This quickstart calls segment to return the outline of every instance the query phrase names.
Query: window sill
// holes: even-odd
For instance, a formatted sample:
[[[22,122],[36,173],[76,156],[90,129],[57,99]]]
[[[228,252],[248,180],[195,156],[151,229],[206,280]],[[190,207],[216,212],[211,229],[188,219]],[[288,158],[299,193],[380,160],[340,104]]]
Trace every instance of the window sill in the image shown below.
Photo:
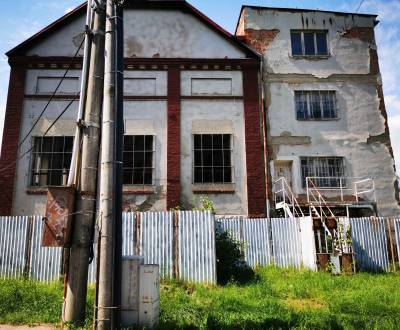
[[[318,61],[319,60],[325,60],[330,58],[332,56],[330,55],[289,55],[289,58],[296,59],[314,60]]]
[[[154,194],[155,192],[155,186],[151,185],[124,185],[123,188],[123,193],[124,195],[133,194]]]
[[[233,183],[207,183],[203,184],[192,184],[192,190],[194,194],[231,194],[235,193],[235,184]]]
[[[296,118],[296,120],[301,121],[313,121],[311,122],[316,121],[337,121],[341,119],[339,118],[314,118],[310,119]]]
[[[26,191],[28,195],[47,195],[48,189],[47,187],[29,187]]]

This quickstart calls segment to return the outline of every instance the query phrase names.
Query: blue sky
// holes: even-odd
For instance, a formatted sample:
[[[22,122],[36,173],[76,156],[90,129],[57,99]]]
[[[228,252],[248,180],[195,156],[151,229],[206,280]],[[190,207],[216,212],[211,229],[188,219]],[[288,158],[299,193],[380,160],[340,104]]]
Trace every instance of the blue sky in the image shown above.
[[[9,69],[6,57],[4,53],[35,33],[76,6],[83,2],[83,0],[15,0],[11,1],[3,1],[1,11],[0,18],[0,141],[1,141],[9,75]],[[400,0],[364,0],[359,12],[379,14],[380,23],[376,29],[376,34],[387,109],[389,116],[389,124],[391,131],[391,136],[398,168],[400,170],[400,89],[396,86],[400,78],[400,23],[398,17],[400,10]],[[354,12],[362,0],[233,0],[189,0],[189,2],[220,25],[229,31],[233,33],[242,4],[252,5],[319,9],[339,11],[347,11]]]

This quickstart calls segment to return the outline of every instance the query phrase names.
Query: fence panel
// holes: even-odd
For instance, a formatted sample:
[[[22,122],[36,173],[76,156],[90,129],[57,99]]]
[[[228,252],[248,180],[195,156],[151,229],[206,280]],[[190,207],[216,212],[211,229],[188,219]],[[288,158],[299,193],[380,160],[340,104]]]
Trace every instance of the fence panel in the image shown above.
[[[25,266],[27,239],[26,241],[29,220],[27,216],[23,216],[19,217],[0,217],[0,277],[17,277],[23,275]]]
[[[355,254],[356,264],[357,269],[379,272],[377,271],[389,271],[389,260],[387,246],[387,237],[385,227],[385,218],[351,218],[350,223],[353,249]]]
[[[311,217],[303,217],[298,219],[300,227],[301,250],[302,262],[303,266],[312,270],[317,270],[316,250],[313,225],[313,221]]]
[[[53,281],[59,278],[61,274],[62,260],[62,248],[46,247],[42,247],[41,244],[43,232],[43,227],[42,216],[35,216],[33,223],[32,241],[31,254],[31,258],[30,277],[35,280],[46,281],[46,282]]]
[[[212,284],[216,283],[216,263],[215,240],[215,222],[214,217],[209,211],[205,212],[195,211],[184,211],[179,213],[179,233],[178,237],[179,261],[179,277],[184,280],[195,282],[211,283]]]
[[[281,267],[293,267],[300,268],[302,261],[300,228],[298,219],[288,218],[272,218],[271,221],[272,232],[273,252],[276,264]]]
[[[229,233],[232,238],[233,239],[241,243],[244,247],[244,251],[246,263],[251,267],[255,267],[258,265],[270,265],[272,257],[271,255],[270,232],[270,225],[268,219],[255,219],[233,218],[218,218],[216,221],[218,227]]]
[[[396,243],[397,249],[397,255],[400,261],[400,219],[395,219],[394,222]]]
[[[160,268],[160,276],[166,278],[171,278],[173,274],[173,212],[144,212],[139,214],[140,230],[140,248],[139,255],[144,255],[144,262],[147,264],[158,264]],[[131,255],[136,255],[135,251],[130,250]]]

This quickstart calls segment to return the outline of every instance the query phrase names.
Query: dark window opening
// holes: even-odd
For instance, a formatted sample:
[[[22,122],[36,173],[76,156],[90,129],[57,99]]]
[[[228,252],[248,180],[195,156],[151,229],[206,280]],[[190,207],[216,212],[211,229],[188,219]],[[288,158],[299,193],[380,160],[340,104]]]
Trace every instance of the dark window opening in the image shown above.
[[[338,188],[342,185],[343,188],[345,186],[344,173],[344,157],[301,157],[301,162],[302,182],[304,189],[307,185],[307,177],[311,177],[314,184],[317,188]]]
[[[123,167],[123,184],[128,185],[152,185],[153,181],[153,165],[154,143],[154,137],[151,135],[126,135],[124,138]]]
[[[33,140],[32,163],[31,174],[31,186],[62,186],[67,184],[68,176],[70,168],[72,155],[73,143],[73,137],[61,136],[63,137],[34,137]]]
[[[328,55],[327,31],[291,31],[291,36],[292,56],[315,56],[317,55],[324,56]]]
[[[194,166],[193,179],[194,183],[232,183],[231,148],[231,135],[227,134],[196,134],[194,137],[194,145],[193,156]]]
[[[336,95],[335,91],[295,91],[295,96],[296,118],[300,120],[310,120],[335,119],[337,118]]]

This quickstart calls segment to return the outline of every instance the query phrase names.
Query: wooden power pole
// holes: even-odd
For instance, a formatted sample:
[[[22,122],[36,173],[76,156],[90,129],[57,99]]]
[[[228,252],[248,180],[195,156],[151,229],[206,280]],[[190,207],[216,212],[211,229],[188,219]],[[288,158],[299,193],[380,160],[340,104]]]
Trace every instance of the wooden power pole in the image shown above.
[[[100,200],[99,207],[101,223],[100,228],[100,248],[98,284],[97,329],[118,329],[120,325],[119,315],[120,309],[121,257],[122,189],[122,168],[123,128],[123,37],[122,2],[114,0],[107,1],[106,16],[105,59],[104,90],[104,96],[102,124],[101,159]]]
[[[103,96],[104,53],[105,33],[105,15],[104,8],[99,7],[103,1],[93,1],[93,26],[91,41],[90,61],[86,94],[87,98],[84,107],[83,120],[80,124],[83,131],[80,165],[76,167],[78,171],[76,177],[78,178],[77,187],[76,213],[74,221],[71,246],[70,251],[67,290],[63,316],[64,322],[71,322],[76,325],[83,324],[85,316],[89,261],[92,250],[93,230],[96,217],[96,194],[100,137],[100,121]],[[88,1],[88,11],[91,5],[92,1]]]

